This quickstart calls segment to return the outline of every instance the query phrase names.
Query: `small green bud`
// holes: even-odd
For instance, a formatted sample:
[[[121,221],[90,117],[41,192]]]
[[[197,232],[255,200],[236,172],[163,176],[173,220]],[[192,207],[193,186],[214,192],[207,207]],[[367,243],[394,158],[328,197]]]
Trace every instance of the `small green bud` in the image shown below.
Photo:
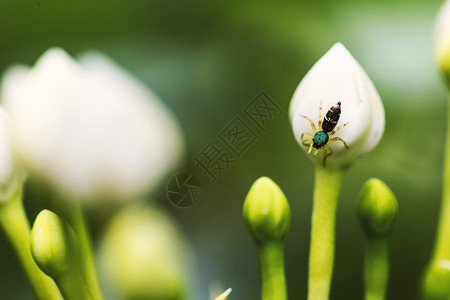
[[[289,204],[284,194],[277,184],[267,177],[261,177],[253,184],[245,200],[243,208],[243,216],[246,222],[250,232],[257,244],[260,244],[272,241],[282,241],[286,235],[290,224],[290,211]]]
[[[364,234],[368,237],[386,237],[390,235],[395,220],[398,212],[398,204],[395,196],[386,184],[384,184],[380,179],[372,178],[365,183],[360,192],[357,211],[358,218]]]
[[[75,237],[74,233],[67,223],[56,214],[48,210],[43,210],[37,216],[31,232],[31,253],[36,263],[44,273],[52,277],[58,277],[69,270],[73,265],[76,259],[75,242]]]
[[[423,299],[430,300],[448,300],[450,295],[450,260],[440,259],[430,265],[425,277],[423,289]]]
[[[446,0],[440,10],[437,20],[435,28],[435,37],[436,35],[435,47],[436,57],[439,69],[443,73],[444,77],[447,83],[450,88],[450,0]]]
[[[189,245],[185,242],[180,230],[171,217],[161,209],[154,206],[132,205],[122,210],[113,218],[108,226],[99,248],[99,258],[101,274],[107,287],[122,299],[174,300],[186,299],[189,292],[191,275],[193,267]]]

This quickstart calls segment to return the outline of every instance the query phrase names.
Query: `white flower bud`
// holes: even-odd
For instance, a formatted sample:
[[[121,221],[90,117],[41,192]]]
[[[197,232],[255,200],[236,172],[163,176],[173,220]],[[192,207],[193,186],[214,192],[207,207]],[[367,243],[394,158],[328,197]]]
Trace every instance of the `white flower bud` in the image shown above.
[[[316,154],[326,151],[327,157],[325,161],[325,153],[316,156],[311,153],[309,156],[316,165],[324,165],[332,167],[347,167],[359,156],[371,150],[378,142],[383,134],[385,121],[383,105],[379,96],[372,82],[358,63],[341,43],[337,43],[313,66],[300,83],[294,94],[290,106],[290,117],[296,139],[307,152],[313,143],[312,152]],[[323,124],[324,119],[328,111],[332,106],[336,106],[340,102],[341,111],[339,119],[333,130],[329,130],[327,134],[329,138],[328,142],[317,149],[316,144],[311,141],[316,132],[322,130],[319,121]],[[310,120],[317,129],[313,130]],[[322,114],[319,119],[320,109]]]
[[[22,66],[10,69],[4,76],[1,89],[1,99],[12,115],[15,147],[20,159],[32,173],[39,176],[61,191],[72,196],[84,198],[113,198],[117,199],[132,198],[146,192],[160,182],[163,175],[177,163],[181,156],[183,145],[178,125],[172,115],[150,90],[107,58],[99,54],[86,55],[79,64],[60,49],[49,49],[31,69]]]

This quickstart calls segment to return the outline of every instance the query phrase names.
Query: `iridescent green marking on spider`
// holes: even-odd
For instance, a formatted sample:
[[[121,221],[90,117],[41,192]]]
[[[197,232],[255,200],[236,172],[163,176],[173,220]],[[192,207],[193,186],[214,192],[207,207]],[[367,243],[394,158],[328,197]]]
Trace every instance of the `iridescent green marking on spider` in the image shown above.
[[[327,144],[329,137],[327,133],[323,131],[319,131],[315,133],[313,140],[315,148],[317,148],[317,149]]]

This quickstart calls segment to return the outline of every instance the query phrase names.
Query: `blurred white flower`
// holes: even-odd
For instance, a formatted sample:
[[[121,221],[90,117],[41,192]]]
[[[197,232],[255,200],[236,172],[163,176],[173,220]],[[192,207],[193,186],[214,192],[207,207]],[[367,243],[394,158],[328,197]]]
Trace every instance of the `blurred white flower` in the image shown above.
[[[0,203],[8,200],[16,192],[23,180],[24,174],[20,167],[16,164],[13,153],[12,148],[12,143],[10,129],[10,118],[8,114],[3,107],[0,106]]]
[[[439,68],[442,70],[447,79],[450,85],[450,0],[446,0],[440,10],[437,19],[435,29],[435,36],[436,40],[435,45],[436,58],[438,63]]]
[[[300,83],[295,92],[290,105],[290,117],[296,139],[305,151],[310,151],[311,143],[315,154],[317,150],[327,151],[326,167],[345,167],[350,165],[356,158],[372,149],[378,142],[383,134],[385,121],[384,110],[381,100],[373,84],[362,68],[342,44],[337,43],[313,66]],[[334,128],[335,132],[331,130],[326,130],[318,123],[323,121],[331,107],[335,107],[333,117],[339,115],[338,103],[340,102],[340,117]],[[316,165],[323,165],[325,161],[325,152],[321,155],[314,155],[309,156]],[[327,131],[328,141],[324,135],[318,136],[312,140],[317,131],[323,130]],[[317,147],[316,141],[325,142],[325,146]],[[310,119],[317,130],[313,130]],[[320,118],[320,108],[322,108]]]
[[[16,66],[7,71],[3,79],[1,89],[1,99],[12,116],[15,149],[19,158],[28,169],[35,174],[46,180],[59,190],[72,196],[84,198],[112,198],[119,199],[132,198],[146,192],[158,184],[170,169],[176,165],[182,154],[183,143],[178,124],[172,115],[154,94],[141,83],[110,60],[101,54],[93,53],[83,56],[79,63],[74,60],[61,49],[49,49],[37,62],[34,67]]]

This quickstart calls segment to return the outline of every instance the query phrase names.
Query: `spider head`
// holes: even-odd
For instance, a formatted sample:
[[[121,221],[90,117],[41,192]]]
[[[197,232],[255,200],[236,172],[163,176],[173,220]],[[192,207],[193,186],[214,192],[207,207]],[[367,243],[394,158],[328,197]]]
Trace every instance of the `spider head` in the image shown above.
[[[326,145],[329,139],[329,138],[328,134],[324,131],[317,131],[314,136],[313,139],[313,144],[314,148],[319,149],[325,145]]]

